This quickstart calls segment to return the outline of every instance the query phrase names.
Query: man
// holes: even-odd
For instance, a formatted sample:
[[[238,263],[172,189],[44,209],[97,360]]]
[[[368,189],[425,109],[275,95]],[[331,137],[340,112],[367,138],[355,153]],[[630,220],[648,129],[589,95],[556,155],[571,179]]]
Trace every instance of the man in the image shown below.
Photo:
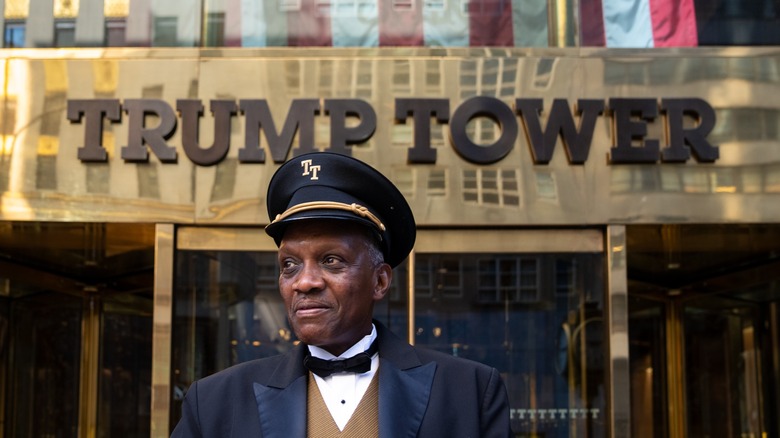
[[[392,279],[392,268],[404,261],[414,245],[416,228],[413,215],[402,194],[389,180],[368,165],[347,156],[327,153],[312,153],[296,157],[280,167],[268,185],[267,206],[271,222],[265,230],[277,242],[280,271],[279,285],[291,326],[301,343],[286,354],[240,364],[193,383],[186,394],[179,423],[173,433],[173,437],[315,437],[320,436],[387,437],[511,437],[508,401],[505,386],[495,368],[436,352],[415,348],[399,338],[372,317],[374,304],[386,295]]]

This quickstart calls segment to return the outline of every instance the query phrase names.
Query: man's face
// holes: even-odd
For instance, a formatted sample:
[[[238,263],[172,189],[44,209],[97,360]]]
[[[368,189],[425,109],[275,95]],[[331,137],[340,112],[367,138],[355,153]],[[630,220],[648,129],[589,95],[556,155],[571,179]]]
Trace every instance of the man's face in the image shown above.
[[[280,244],[278,258],[281,271],[279,279],[280,292],[286,306],[290,323],[298,338],[305,343],[320,347],[335,355],[341,354],[361,338],[370,333],[374,302],[382,299],[387,292],[393,273],[389,265],[382,263],[377,266],[370,256],[367,232],[361,226],[343,221],[322,221],[316,220],[290,224],[287,228]]]

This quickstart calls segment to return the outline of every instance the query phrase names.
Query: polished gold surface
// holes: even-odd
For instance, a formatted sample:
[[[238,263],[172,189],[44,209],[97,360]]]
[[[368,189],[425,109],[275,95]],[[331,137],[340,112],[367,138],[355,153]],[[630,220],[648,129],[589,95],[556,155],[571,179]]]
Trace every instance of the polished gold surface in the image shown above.
[[[152,154],[148,163],[123,162],[118,151],[128,143],[128,122],[105,123],[104,141],[109,157],[108,163],[82,163],[76,151],[84,142],[84,124],[71,124],[64,115],[68,99],[161,99],[175,109],[177,99],[200,99],[206,109],[200,123],[200,142],[210,146],[214,133],[214,118],[207,109],[211,99],[266,99],[278,128],[283,123],[293,99],[357,98],[367,101],[377,113],[377,129],[370,141],[352,147],[353,155],[374,165],[404,189],[420,225],[549,225],[686,222],[695,223],[780,221],[780,203],[771,201],[780,193],[780,134],[776,129],[780,98],[780,52],[776,48],[733,48],[629,50],[597,49],[409,48],[367,49],[118,49],[0,50],[0,59],[5,65],[2,96],[4,146],[0,153],[0,220],[124,221],[237,225],[265,225],[268,221],[263,207],[265,188],[276,164],[240,164],[236,158],[244,140],[244,117],[233,117],[228,157],[218,165],[203,168],[189,161],[183,150],[180,128],[166,141],[178,151],[178,163],[163,164]],[[471,96],[493,96],[512,107],[516,98],[542,98],[548,110],[554,98],[566,99],[572,108],[578,99],[692,97],[705,99],[716,109],[717,123],[708,140],[720,147],[720,158],[713,164],[700,163],[621,165],[607,164],[614,133],[609,113],[598,118],[588,158],[583,165],[570,165],[560,139],[549,165],[534,164],[523,125],[509,155],[491,165],[475,165],[466,161],[450,146],[449,125],[432,124],[432,144],[437,153],[436,164],[408,164],[407,152],[413,141],[412,123],[400,124],[394,120],[395,98],[415,97],[448,99],[451,113]],[[497,126],[480,119],[468,130],[488,145],[501,133]],[[329,147],[330,121],[326,113],[315,117],[315,147]],[[666,144],[664,115],[648,124],[648,136]]]
[[[437,252],[441,253],[456,252],[490,252],[494,253],[511,252],[533,252],[537,253],[560,252],[602,252],[604,247],[602,231],[595,229],[584,229],[502,230],[498,232],[494,230],[419,230],[415,246],[415,252]]]
[[[106,17],[119,18],[123,18],[129,16],[129,0],[105,0],[104,5],[104,14]]]
[[[96,295],[83,297],[84,305],[82,321],[82,334],[81,357],[79,403],[79,438],[96,438],[97,427],[98,397],[98,387],[100,368],[100,357],[99,353],[100,337],[100,297]]]
[[[170,377],[171,365],[171,341],[173,302],[174,226],[169,224],[158,224],[156,228],[155,250],[154,289],[154,304],[152,354],[151,438],[168,437],[170,432],[169,426],[171,389]]]
[[[609,266],[608,285],[606,308],[607,319],[606,328],[609,341],[606,345],[608,357],[608,374],[609,408],[610,414],[609,423],[612,437],[631,437],[630,408],[631,404],[630,393],[628,319],[628,297],[626,251],[626,227],[620,225],[608,226],[607,233],[608,262]]]
[[[23,19],[28,16],[29,6],[29,0],[5,0],[4,3],[4,18],[9,19]]]
[[[682,308],[674,303],[670,302],[666,306],[667,318],[666,322],[667,382],[667,399],[669,428],[668,432],[670,438],[685,438],[685,384],[683,371],[684,367],[684,359]]]
[[[54,9],[54,18],[76,18],[78,14],[79,8],[79,0],[54,0],[53,11]]]
[[[261,227],[248,227],[244,228],[228,227],[201,227],[183,226],[177,228],[176,237],[176,250],[221,250],[244,251],[276,251],[277,247],[271,237],[267,235]]]

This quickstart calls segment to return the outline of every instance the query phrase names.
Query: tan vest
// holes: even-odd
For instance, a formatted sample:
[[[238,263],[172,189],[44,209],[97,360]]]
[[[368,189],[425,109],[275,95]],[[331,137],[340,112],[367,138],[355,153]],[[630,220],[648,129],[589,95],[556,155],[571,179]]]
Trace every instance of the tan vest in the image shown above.
[[[308,385],[307,408],[307,437],[312,438],[349,437],[362,438],[378,436],[378,378],[375,374],[358,406],[350,419],[347,423],[343,431],[340,431],[325,403],[313,375],[309,372]]]

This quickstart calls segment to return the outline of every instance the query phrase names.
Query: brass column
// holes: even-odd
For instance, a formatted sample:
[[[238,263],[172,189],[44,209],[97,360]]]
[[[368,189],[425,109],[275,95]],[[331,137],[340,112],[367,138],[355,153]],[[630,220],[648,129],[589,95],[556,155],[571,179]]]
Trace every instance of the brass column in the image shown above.
[[[79,430],[78,437],[83,438],[92,438],[96,437],[98,400],[99,362],[100,328],[100,297],[92,290],[88,290],[84,300],[82,315],[81,354],[79,398]]]
[[[631,433],[630,412],[630,380],[629,357],[628,324],[627,270],[626,261],[626,226],[608,226],[607,235],[608,267],[608,286],[606,308],[606,320],[608,359],[608,400],[610,436],[615,438],[630,437]]]
[[[683,374],[684,370],[683,357],[683,347],[682,306],[680,300],[675,298],[680,292],[672,289],[669,293],[670,297],[666,305],[666,328],[667,376],[667,399],[669,422],[669,438],[683,438],[685,434],[685,399]]]
[[[161,438],[170,436],[169,428],[171,381],[171,352],[173,284],[174,228],[172,224],[156,224],[155,249],[154,298],[152,359],[151,432],[151,438]]]

